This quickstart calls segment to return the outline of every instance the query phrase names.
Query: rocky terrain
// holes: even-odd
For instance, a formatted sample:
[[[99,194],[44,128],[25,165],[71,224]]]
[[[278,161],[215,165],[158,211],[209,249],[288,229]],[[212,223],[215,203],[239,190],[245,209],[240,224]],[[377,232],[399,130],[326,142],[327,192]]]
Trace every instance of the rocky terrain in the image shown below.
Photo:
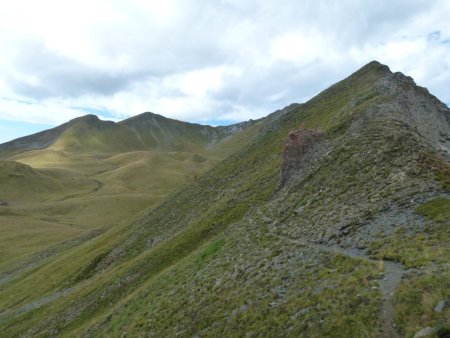
[[[310,169],[316,166],[315,160],[321,156],[317,156],[327,148],[325,142],[323,142],[325,136],[322,132],[300,126],[299,128],[289,133],[282,154],[281,172],[280,185],[283,186],[286,182],[299,175],[306,177],[310,173]]]
[[[230,139],[226,149],[234,148],[230,155],[191,182],[172,192],[158,204],[123,224],[51,256],[37,267],[8,279],[0,288],[0,320],[3,336],[159,337],[164,336],[195,337],[448,337],[450,333],[450,146],[450,110],[425,89],[417,86],[412,79],[377,62],[372,62],[302,105],[292,105],[252,124]]]

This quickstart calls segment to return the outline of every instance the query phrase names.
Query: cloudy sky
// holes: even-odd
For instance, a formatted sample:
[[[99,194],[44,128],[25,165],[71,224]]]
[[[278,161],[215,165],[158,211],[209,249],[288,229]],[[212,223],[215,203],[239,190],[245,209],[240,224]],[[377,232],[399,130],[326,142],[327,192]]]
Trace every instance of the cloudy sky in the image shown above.
[[[105,119],[119,120],[148,111],[187,121],[214,124],[223,124],[260,117],[294,102],[303,102],[368,62],[375,59],[390,66],[393,71],[401,71],[413,77],[419,85],[425,86],[442,101],[450,104],[450,1],[446,0],[225,0],[78,0],[74,1],[56,0],[0,0],[0,142],[54,126],[77,116],[94,113]]]

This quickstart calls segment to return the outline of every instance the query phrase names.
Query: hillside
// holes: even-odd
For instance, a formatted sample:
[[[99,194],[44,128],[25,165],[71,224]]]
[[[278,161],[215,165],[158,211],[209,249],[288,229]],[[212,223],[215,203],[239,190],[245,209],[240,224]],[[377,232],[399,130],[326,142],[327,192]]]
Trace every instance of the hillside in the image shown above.
[[[78,118],[55,128],[22,138],[0,145],[0,234],[0,272],[9,276],[16,271],[28,270],[51,253],[64,249],[73,242],[78,243],[98,235],[107,229],[126,222],[137,213],[156,204],[172,191],[199,175],[246,141],[246,136],[237,136],[257,123],[249,122],[226,127],[205,126],[168,119],[152,113],[145,113],[118,123],[101,120],[93,114]]]
[[[95,238],[51,256],[34,269],[18,273],[2,284],[0,291],[0,319],[5,337],[18,336],[147,336],[216,337],[220,336],[359,337],[380,337],[411,336],[428,327],[434,336],[444,337],[450,333],[449,278],[450,174],[450,110],[425,89],[417,86],[412,79],[400,73],[392,73],[387,66],[373,62],[303,104],[290,106],[259,121],[235,136],[224,149],[235,149],[230,155],[194,180],[172,192],[157,205]]]
[[[0,145],[0,159],[11,158],[16,155],[38,150],[49,149],[74,154],[85,154],[102,152],[108,154],[154,149],[165,151],[197,151],[215,144],[253,124],[253,120],[229,126],[219,127],[189,123],[167,118],[157,114],[147,112],[119,122],[106,121],[100,120],[96,115],[88,115],[74,119],[55,128],[17,139]]]

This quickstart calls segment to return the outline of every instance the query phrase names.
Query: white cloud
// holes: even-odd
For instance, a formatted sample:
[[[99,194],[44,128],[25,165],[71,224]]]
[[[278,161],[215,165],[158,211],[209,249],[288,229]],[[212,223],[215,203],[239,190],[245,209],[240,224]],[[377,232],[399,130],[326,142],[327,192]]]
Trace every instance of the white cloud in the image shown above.
[[[32,1],[18,0],[1,3],[0,11],[0,96],[14,100],[0,99],[0,119],[58,124],[85,112],[72,107],[84,107],[110,112],[110,116],[119,119],[149,111],[185,120],[200,121],[227,119],[236,121],[259,117],[293,102],[301,102],[375,58],[394,69],[413,76],[420,85],[426,86],[443,101],[450,102],[450,2],[443,0],[373,0],[361,1],[303,0],[222,1],[140,0],[81,0],[72,2],[51,0]]]
[[[64,105],[23,101],[19,101],[11,99],[0,98],[0,118],[5,120],[18,121],[40,124],[60,124],[65,122],[69,119],[82,115],[80,110],[73,109],[64,107]]]
[[[188,96],[201,97],[205,97],[210,92],[218,91],[222,87],[225,76],[238,76],[243,73],[236,67],[232,67],[220,66],[220,67],[200,69],[174,75],[164,78],[163,85],[174,90],[179,90],[184,94]]]

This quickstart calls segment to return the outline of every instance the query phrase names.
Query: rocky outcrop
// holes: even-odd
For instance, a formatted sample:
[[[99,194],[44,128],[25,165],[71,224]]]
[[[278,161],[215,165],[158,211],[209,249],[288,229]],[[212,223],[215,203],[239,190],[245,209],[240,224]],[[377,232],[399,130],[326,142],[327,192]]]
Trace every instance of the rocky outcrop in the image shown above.
[[[229,135],[237,133],[253,125],[255,121],[251,119],[250,120],[230,125],[226,126],[219,126],[214,128],[218,130],[226,135]]]
[[[309,173],[311,168],[315,165],[320,157],[320,155],[326,147],[324,140],[325,133],[319,130],[310,129],[303,126],[300,126],[299,128],[289,133],[283,149],[281,169],[280,188],[286,185],[287,183],[292,177],[305,176]]]
[[[387,101],[379,105],[379,110],[377,114],[379,118],[383,116],[386,120],[391,119],[395,119],[404,122],[418,133],[430,146],[439,151],[443,151],[450,155],[450,112],[449,108],[435,97],[429,93],[427,89],[416,85],[412,78],[401,73],[397,72],[392,74],[381,81],[379,89],[385,95],[396,99]]]

